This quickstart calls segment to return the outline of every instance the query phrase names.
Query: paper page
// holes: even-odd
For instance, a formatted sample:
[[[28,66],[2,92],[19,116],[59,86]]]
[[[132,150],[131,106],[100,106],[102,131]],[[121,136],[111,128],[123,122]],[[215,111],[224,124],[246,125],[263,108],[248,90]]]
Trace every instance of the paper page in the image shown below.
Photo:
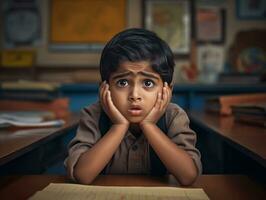
[[[0,127],[4,127],[10,125],[21,127],[38,127],[55,126],[61,126],[65,124],[65,121],[61,119],[57,120],[44,121],[40,122],[30,122],[16,121],[8,119],[1,119],[0,117]]]
[[[100,186],[91,186],[76,184],[56,184],[52,183],[45,188],[45,189],[34,194],[29,200],[48,200],[52,199],[63,200],[74,200],[76,199],[81,200],[85,199],[104,200],[106,199],[111,200],[155,200],[153,199],[160,200],[169,200],[173,199],[182,200],[210,200],[206,194],[203,189],[197,188],[198,189],[192,188],[161,187],[134,187]]]

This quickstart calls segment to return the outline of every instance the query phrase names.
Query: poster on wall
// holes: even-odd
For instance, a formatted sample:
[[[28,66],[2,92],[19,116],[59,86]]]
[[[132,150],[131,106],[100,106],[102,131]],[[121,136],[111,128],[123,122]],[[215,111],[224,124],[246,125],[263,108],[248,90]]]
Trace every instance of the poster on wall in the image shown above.
[[[191,6],[190,1],[184,0],[145,0],[144,23],[145,28],[153,31],[156,33],[164,40],[168,43],[174,54],[188,54],[190,50],[191,21],[190,10]]]
[[[199,7],[201,8],[197,8],[196,15],[196,38],[198,42],[200,42],[223,43],[225,39],[225,22],[224,17],[225,17],[223,9],[213,8],[203,7]]]
[[[104,0],[90,1],[78,0],[72,1],[58,0],[50,1],[50,22],[49,45],[50,49],[62,51],[67,50],[73,51],[80,50],[84,50],[97,51],[101,50],[106,42],[111,39],[112,36],[126,28],[126,0]]]
[[[4,40],[3,44],[4,48],[28,47],[33,47],[39,45],[41,40],[41,23],[40,4],[40,0],[23,1],[23,0],[19,1],[13,0],[5,0],[2,2],[2,6],[4,18],[3,22],[4,30]]]

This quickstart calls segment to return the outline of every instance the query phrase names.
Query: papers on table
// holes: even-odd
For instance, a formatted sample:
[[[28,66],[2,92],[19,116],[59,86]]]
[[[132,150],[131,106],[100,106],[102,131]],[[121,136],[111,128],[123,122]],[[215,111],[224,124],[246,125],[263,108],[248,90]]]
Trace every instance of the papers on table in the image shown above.
[[[40,127],[55,126],[59,126],[64,125],[65,121],[61,119],[55,119],[50,112],[42,112],[32,111],[30,112],[25,111],[21,112],[0,112],[0,127],[14,126],[25,127]]]
[[[29,200],[48,200],[52,199],[63,200],[73,200],[77,199],[81,200],[85,199],[104,200],[106,199],[111,200],[115,200],[119,199],[128,200],[138,199],[139,200],[146,199],[144,200],[165,199],[192,200],[210,200],[202,188],[187,188],[165,187],[131,187],[97,186],[92,186],[76,184],[52,183],[41,191],[39,191],[32,196]]]

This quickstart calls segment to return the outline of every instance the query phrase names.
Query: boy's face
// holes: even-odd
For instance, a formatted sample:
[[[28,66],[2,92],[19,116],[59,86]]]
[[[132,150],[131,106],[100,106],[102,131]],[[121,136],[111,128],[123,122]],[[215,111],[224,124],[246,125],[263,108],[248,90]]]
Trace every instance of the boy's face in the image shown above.
[[[133,62],[125,61],[120,64],[117,71],[111,74],[109,81],[111,96],[114,104],[124,117],[131,123],[137,123],[141,122],[150,111],[153,107],[155,103],[157,98],[157,94],[162,91],[163,86],[163,82],[159,74],[152,69],[149,62],[144,61],[138,62]]]

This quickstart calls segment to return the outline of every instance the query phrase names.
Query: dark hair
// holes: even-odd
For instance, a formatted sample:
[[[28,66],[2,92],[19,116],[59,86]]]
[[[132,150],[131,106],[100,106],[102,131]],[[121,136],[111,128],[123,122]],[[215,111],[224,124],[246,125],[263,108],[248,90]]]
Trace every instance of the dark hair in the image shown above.
[[[143,61],[149,61],[152,67],[161,77],[163,81],[169,84],[172,82],[173,73],[175,64],[173,54],[167,43],[158,37],[154,32],[139,28],[131,28],[123,31],[117,34],[107,43],[102,52],[100,63],[100,70],[102,81],[108,81],[111,73],[116,71],[120,63],[126,61],[134,62]]]

